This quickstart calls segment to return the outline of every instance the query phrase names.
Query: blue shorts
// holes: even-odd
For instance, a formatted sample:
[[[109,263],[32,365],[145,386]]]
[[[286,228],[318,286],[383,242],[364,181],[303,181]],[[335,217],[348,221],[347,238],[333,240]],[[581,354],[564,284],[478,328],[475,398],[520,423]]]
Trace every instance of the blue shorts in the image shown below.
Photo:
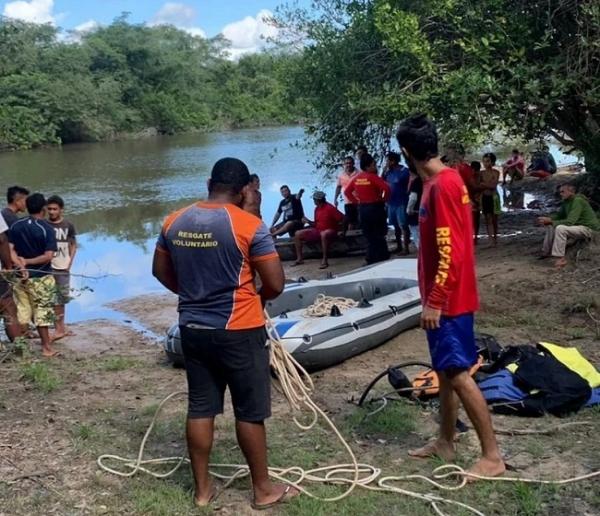
[[[470,313],[454,317],[441,316],[440,328],[426,331],[429,346],[433,369],[438,372],[450,369],[468,369],[476,363],[478,359],[474,333],[474,315]]]
[[[399,206],[392,205],[388,205],[388,214],[389,224],[395,227],[397,226],[402,228],[406,226],[407,222],[406,205],[397,205]]]

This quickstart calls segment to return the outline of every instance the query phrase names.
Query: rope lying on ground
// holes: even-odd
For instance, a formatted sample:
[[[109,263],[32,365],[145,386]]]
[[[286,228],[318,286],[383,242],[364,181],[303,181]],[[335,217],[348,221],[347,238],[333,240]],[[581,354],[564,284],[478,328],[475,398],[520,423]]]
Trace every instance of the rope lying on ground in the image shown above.
[[[318,294],[313,304],[306,308],[303,315],[306,317],[320,317],[329,316],[334,305],[342,312],[348,309],[358,306],[358,302],[350,298],[327,296],[323,294]]]
[[[485,516],[478,509],[461,502],[429,493],[419,493],[397,487],[394,483],[419,480],[427,483],[441,490],[456,491],[466,486],[469,477],[492,481],[536,483],[540,484],[563,485],[585,480],[600,476],[600,471],[581,476],[557,481],[502,477],[493,478],[470,474],[456,465],[440,466],[433,471],[432,478],[421,475],[389,476],[381,478],[381,470],[372,465],[359,463],[351,448],[329,417],[312,401],[310,395],[314,387],[312,380],[308,374],[283,347],[273,326],[269,319],[267,326],[271,340],[271,363],[278,381],[274,384],[285,396],[294,414],[294,421],[299,428],[306,430],[313,428],[321,417],[334,433],[350,456],[351,462],[307,470],[297,466],[286,468],[269,468],[269,475],[278,481],[291,485],[309,497],[326,502],[338,501],[346,497],[357,487],[373,491],[401,494],[428,503],[439,516],[447,516],[439,507],[444,504],[460,507],[477,516]],[[167,402],[186,393],[181,391],[171,394],[161,401],[143,438],[136,459],[131,459],[109,454],[100,456],[96,461],[101,469],[122,477],[131,477],[140,471],[157,478],[166,478],[172,475],[185,463],[190,463],[186,457],[169,457],[143,460],[144,450],[159,415]],[[248,465],[239,464],[210,464],[211,475],[225,482],[220,493],[236,480],[249,475]],[[313,494],[300,484],[306,481],[347,486],[344,492],[337,496],[324,498]],[[149,466],[176,463],[168,472],[153,471]],[[299,422],[297,415],[305,409],[312,415],[308,423]],[[461,483],[453,485],[444,485],[438,481],[459,476]],[[120,470],[106,465],[105,461],[113,461],[121,464],[126,469]]]

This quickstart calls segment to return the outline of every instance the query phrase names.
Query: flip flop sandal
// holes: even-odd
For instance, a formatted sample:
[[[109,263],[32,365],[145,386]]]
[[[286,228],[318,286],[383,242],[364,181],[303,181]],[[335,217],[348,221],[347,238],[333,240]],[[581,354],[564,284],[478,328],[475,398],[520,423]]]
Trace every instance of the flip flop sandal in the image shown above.
[[[257,504],[254,502],[252,502],[251,506],[253,510],[260,511],[270,509],[278,505],[283,504],[288,502],[296,496],[299,496],[296,494],[289,496],[292,486],[288,485],[284,491],[278,499],[273,502],[266,504]]]

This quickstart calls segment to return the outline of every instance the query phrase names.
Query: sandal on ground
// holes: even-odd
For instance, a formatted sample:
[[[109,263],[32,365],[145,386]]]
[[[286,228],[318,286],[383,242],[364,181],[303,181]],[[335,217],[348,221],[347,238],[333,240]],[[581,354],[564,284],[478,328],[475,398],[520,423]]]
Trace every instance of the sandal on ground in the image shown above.
[[[292,486],[288,484],[285,489],[278,499],[273,502],[266,504],[257,504],[254,502],[252,502],[251,506],[253,510],[261,511],[269,509],[288,502],[292,499],[300,494],[297,490],[295,493],[290,493]]]
[[[320,269],[327,269],[329,266],[329,264],[327,263],[322,263],[319,268]]]

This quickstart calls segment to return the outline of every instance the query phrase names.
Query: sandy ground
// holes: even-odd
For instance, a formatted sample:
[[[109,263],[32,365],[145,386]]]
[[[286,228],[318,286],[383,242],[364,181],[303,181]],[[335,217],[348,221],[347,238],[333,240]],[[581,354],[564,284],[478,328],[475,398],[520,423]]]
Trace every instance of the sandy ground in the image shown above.
[[[33,342],[33,357],[5,361],[0,368],[0,499],[11,500],[9,505],[0,504],[0,516],[12,514],[164,514],[158,510],[143,510],[129,499],[122,510],[114,507],[114,496],[127,500],[127,483],[99,472],[94,460],[99,452],[111,452],[114,447],[129,456],[135,452],[153,408],[166,394],[186,388],[184,372],[168,365],[157,342],[147,335],[109,321],[92,321],[72,326],[75,335],[57,345],[64,355],[49,366],[59,385],[44,393],[41,379],[31,379],[30,365],[44,362],[37,359],[37,343]],[[600,258],[595,247],[577,256],[571,252],[572,264],[565,270],[557,273],[549,263],[536,260],[543,232],[533,224],[538,213],[526,211],[504,214],[499,225],[504,236],[495,249],[483,240],[477,248],[478,273],[482,307],[477,319],[479,330],[494,334],[502,344],[521,344],[547,340],[578,347],[593,363],[600,364]],[[333,416],[342,418],[353,409],[349,402],[356,399],[370,380],[388,366],[411,359],[427,360],[427,347],[423,331],[416,329],[405,332],[376,349],[314,375],[316,389],[315,400]],[[600,446],[587,427],[553,441],[555,449],[524,450],[509,438],[501,438],[501,445],[512,465],[528,474],[579,474],[600,467]],[[176,297],[167,294],[142,296],[112,305],[160,336],[176,319]],[[285,266],[288,278],[320,278],[354,269],[362,264],[363,258],[332,259],[329,271],[318,271],[318,259],[297,267]],[[564,514],[599,514],[600,499],[573,501],[560,499],[551,507]],[[436,425],[432,414],[424,413],[419,431],[394,444],[397,453],[433,434]],[[222,514],[248,514],[245,498],[234,489],[224,495]],[[538,422],[495,416],[495,422],[505,428],[530,426]],[[366,455],[379,456],[382,452],[377,440],[366,446],[366,436],[354,440]],[[182,437],[177,435],[162,446],[174,452],[184,452]],[[546,196],[556,184],[530,184],[527,188]],[[275,396],[274,413],[281,416],[288,411],[280,396]],[[466,440],[471,450],[476,450],[475,436],[470,431]],[[557,424],[554,418],[544,418],[545,424]],[[590,412],[579,416],[589,422]],[[597,427],[599,420],[595,411],[593,423]],[[172,411],[183,409],[181,402]]]

